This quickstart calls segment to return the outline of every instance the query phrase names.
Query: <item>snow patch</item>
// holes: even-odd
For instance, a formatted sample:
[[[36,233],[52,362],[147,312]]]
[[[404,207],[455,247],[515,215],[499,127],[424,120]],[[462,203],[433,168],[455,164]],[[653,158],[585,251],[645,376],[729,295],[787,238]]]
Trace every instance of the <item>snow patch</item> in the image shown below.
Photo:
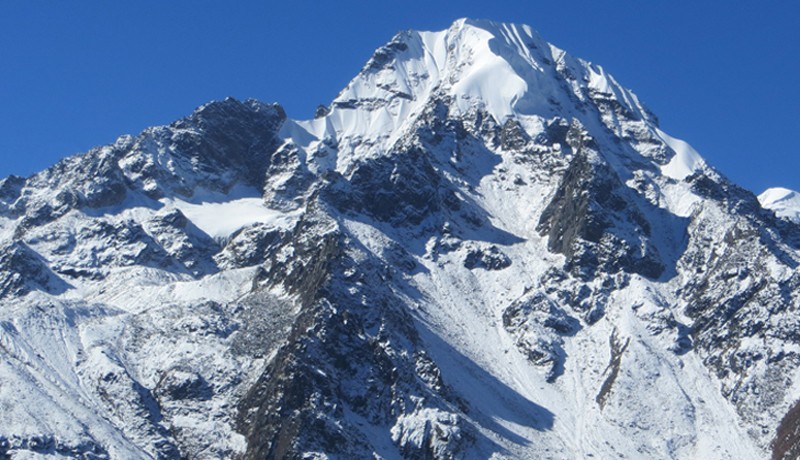
[[[12,240],[14,235],[15,225],[16,221],[4,217],[0,217],[0,243]]]
[[[604,69],[601,66],[592,65],[588,66],[589,74],[589,78],[588,87],[600,93],[610,95],[614,95],[614,90]]]
[[[526,92],[528,88],[527,82],[519,76],[504,57],[498,54],[487,44],[496,37],[491,32],[476,27],[472,27],[461,32],[470,36],[462,46],[464,51],[470,54],[471,64],[462,74],[458,82],[454,84],[452,90],[458,97],[459,104],[465,113],[478,101],[482,104],[486,104],[486,110],[497,120],[501,122],[513,114],[513,106]],[[466,101],[467,105],[463,106]]]
[[[272,226],[286,228],[291,225],[294,214],[271,209],[266,206],[260,197],[240,198],[225,202],[201,202],[197,204],[191,203],[178,199],[163,199],[162,201],[165,205],[177,208],[196,226],[211,237],[218,239],[225,239],[242,228],[258,223],[268,224]]]
[[[704,166],[705,162],[697,151],[684,141],[670,136],[659,129],[655,128],[657,134],[675,153],[670,162],[661,167],[662,174],[676,180],[682,180]]]
[[[800,223],[800,194],[796,191],[780,187],[775,187],[766,190],[758,196],[758,200],[763,208],[774,211],[778,217],[783,217],[794,221]]]
[[[223,303],[229,299],[238,297],[245,294],[250,289],[252,289],[252,281],[258,270],[253,267],[246,268],[224,272],[198,280],[178,282],[173,285],[173,294],[176,299],[189,303],[204,300],[211,300]]]

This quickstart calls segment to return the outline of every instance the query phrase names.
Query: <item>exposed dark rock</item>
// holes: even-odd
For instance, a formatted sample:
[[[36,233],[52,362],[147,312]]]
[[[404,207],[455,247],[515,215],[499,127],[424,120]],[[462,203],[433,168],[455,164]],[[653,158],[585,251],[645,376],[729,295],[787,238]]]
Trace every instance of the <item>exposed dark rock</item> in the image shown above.
[[[287,115],[278,104],[269,105],[250,100],[242,102],[229,98],[222,101],[212,102],[199,108],[191,115],[170,125],[147,130],[124,147],[124,157],[119,161],[128,180],[153,199],[173,194],[191,198],[197,188],[225,192],[238,183],[262,189],[264,182],[264,174],[270,163],[270,157],[279,144],[276,135]],[[169,152],[168,156],[156,154],[160,150]]]
[[[163,375],[161,379],[156,386],[154,392],[157,398],[168,398],[174,400],[183,400],[187,399],[202,400],[210,399],[213,393],[211,385],[201,376],[191,370],[171,369]]]
[[[237,268],[258,265],[268,260],[276,255],[278,250],[289,234],[289,232],[264,225],[258,224],[241,230],[234,235],[216,259],[223,268]]]
[[[286,114],[278,104],[270,105],[251,100],[240,102],[230,97],[223,101],[207,104],[196,110],[191,116],[172,125],[177,132],[172,139],[176,146],[176,151],[199,162],[196,169],[216,171],[238,171],[253,185],[259,186],[262,180],[271,155],[277,145],[276,133],[286,118]],[[179,133],[185,130],[192,132],[201,132],[202,136],[192,135],[184,136]]]
[[[87,439],[81,442],[75,443],[66,442],[58,437],[47,435],[37,435],[33,436],[7,438],[0,435],[0,459],[10,459],[12,451],[16,457],[20,454],[31,453],[35,455],[46,456],[57,455],[65,457],[86,460],[109,460],[110,456],[106,448],[92,439]]]
[[[327,106],[323,105],[318,105],[314,113],[314,118],[321,118],[326,116],[330,113],[330,109]]]
[[[418,267],[418,264],[411,254],[410,254],[398,243],[394,242],[385,249],[382,255],[386,261],[388,266],[397,268],[407,273],[411,273],[414,269]]]
[[[601,386],[599,393],[596,397],[596,401],[601,409],[604,408],[619,373],[623,356],[630,342],[630,337],[626,338],[624,344],[619,337],[615,329],[609,340],[611,352],[610,362],[604,372],[606,378]]]
[[[216,272],[218,268],[211,256],[219,251],[219,244],[194,226],[179,209],[170,209],[166,211],[158,213],[149,221],[145,223],[145,229],[168,255],[184,267],[195,276],[200,276]]]
[[[166,428],[160,424],[162,417],[159,405],[152,392],[135,379],[121,366],[112,364],[112,367],[92,376],[93,390],[104,403],[109,415],[113,414],[121,420],[121,433],[132,432],[135,426],[153,442],[149,447],[157,458],[166,460],[181,459],[179,450]]]
[[[632,193],[619,179],[601,158],[584,144],[570,164],[553,199],[543,212],[537,227],[541,234],[548,236],[548,246],[552,251],[564,254],[567,258],[567,269],[581,279],[588,280],[600,272],[611,273],[622,271],[637,273],[650,278],[658,278],[665,270],[660,254],[651,240],[651,228],[647,220],[636,204],[640,199],[633,198]]]
[[[300,292],[301,312],[295,321],[286,344],[240,403],[238,424],[248,439],[248,450],[244,458],[300,458],[303,452],[314,451],[353,458],[367,455],[373,450],[365,433],[344,418],[343,411],[350,411],[373,424],[402,424],[403,415],[428,410],[412,402],[423,400],[432,413],[440,414],[442,426],[450,426],[449,430],[434,428],[426,435],[431,441],[415,447],[403,435],[395,439],[398,451],[427,458],[449,458],[439,450],[445,445],[448,452],[455,452],[467,440],[457,416],[447,409],[453,400],[435,364],[422,350],[416,351],[420,339],[407,313],[390,291],[381,288],[387,268],[381,260],[365,258],[352,248],[344,252],[328,246],[338,247],[347,236],[340,233],[332,222],[313,217],[299,225],[286,245],[293,248],[293,264],[303,266],[302,270],[275,262],[263,279],[284,284],[289,292]]]
[[[539,144],[551,146],[556,143],[565,145],[569,145],[567,140],[571,125],[568,121],[560,117],[558,117],[548,122],[543,133],[539,134],[534,140]]]
[[[443,180],[431,163],[426,152],[418,148],[412,148],[404,152],[399,152],[395,155],[360,164],[355,167],[347,183],[340,181],[331,184],[326,193],[326,198],[342,209],[355,209],[366,213],[381,221],[403,226],[418,225],[429,215],[440,209],[445,196],[452,193],[443,187]]]
[[[787,267],[798,267],[797,255],[792,256],[791,240],[780,240],[773,225],[774,219],[752,204],[748,193],[743,193],[723,182],[715,183],[710,178],[692,178],[717,199],[694,212],[689,230],[690,243],[679,264],[685,272],[693,274],[681,293],[687,315],[693,319],[690,337],[693,348],[721,381],[723,394],[735,404],[740,415],[747,422],[757,426],[766,426],[768,417],[784,415],[788,402],[786,369],[800,365],[800,358],[795,354],[767,350],[757,351],[743,344],[752,341],[775,340],[781,343],[795,343],[800,339],[797,309],[800,304],[800,275],[796,271],[776,272],[765,264],[767,260],[778,260]],[[796,450],[787,434],[783,425],[780,451],[787,452]],[[730,213],[731,217],[721,226],[718,220],[719,212]],[[758,371],[768,362],[766,373]]]
[[[304,158],[298,148],[292,144],[287,144],[278,149],[273,155],[266,173],[266,180],[264,190],[264,198],[267,204],[273,208],[286,210],[295,209],[303,205],[310,187],[314,183],[315,178],[308,169]]]
[[[371,71],[376,71],[386,67],[394,57],[396,53],[402,52],[407,50],[408,46],[403,40],[403,33],[397,35],[388,43],[375,51],[372,57],[367,63],[364,69]]]
[[[21,242],[14,242],[0,248],[0,300],[15,297],[20,297],[37,290],[54,294],[59,294],[70,288],[69,284],[52,272],[40,255]]]
[[[496,246],[492,245],[486,248],[472,248],[468,250],[464,262],[464,266],[469,269],[480,268],[488,270],[501,270],[511,265],[511,259]]]
[[[314,211],[314,207],[319,206],[316,202],[311,204],[311,208],[296,225],[291,234],[284,239],[279,247],[275,248],[263,265],[256,280],[270,286],[281,285],[286,292],[299,296],[301,305],[306,306],[313,302],[321,285],[325,283],[330,275],[329,271],[330,265],[338,256],[341,249],[341,235],[336,222],[323,213]]]
[[[183,273],[188,269],[172,256],[140,225],[133,220],[117,221],[109,221],[102,218],[86,220],[71,232],[56,234],[41,234],[33,232],[26,238],[29,244],[45,243],[55,241],[59,242],[58,253],[65,256],[54,262],[53,267],[56,272],[101,280],[114,267],[140,265],[160,268]],[[161,233],[163,242],[167,245],[176,257],[180,256],[191,265],[188,257],[195,254],[190,250],[181,256],[181,249],[186,241],[181,239],[171,240]],[[177,229],[169,227],[174,237]],[[156,221],[155,228],[159,227]]]
[[[20,197],[21,191],[26,181],[24,178],[13,175],[0,180],[0,215],[7,213],[9,213],[10,217],[17,217],[17,210],[13,206],[16,200]]]
[[[684,179],[691,184],[692,191],[701,196],[723,204],[730,213],[738,215],[749,216],[759,216],[758,219],[763,219],[765,213],[758,201],[757,197],[751,192],[730,182],[725,178],[720,176],[714,172],[709,172],[699,171]]]
[[[519,150],[525,147],[527,143],[531,140],[529,135],[525,131],[516,119],[509,119],[504,125],[500,134],[500,145],[505,150],[514,151]]]
[[[515,344],[527,357],[533,364],[547,368],[547,380],[553,382],[563,373],[566,354],[563,349],[564,343],[562,337],[574,335],[581,327],[578,320],[571,317],[554,302],[543,294],[532,292],[524,295],[512,303],[503,313],[502,319],[504,328],[515,338]]]
[[[795,403],[785,415],[778,426],[776,435],[772,443],[772,460],[786,460],[797,459],[800,455],[800,403]]]

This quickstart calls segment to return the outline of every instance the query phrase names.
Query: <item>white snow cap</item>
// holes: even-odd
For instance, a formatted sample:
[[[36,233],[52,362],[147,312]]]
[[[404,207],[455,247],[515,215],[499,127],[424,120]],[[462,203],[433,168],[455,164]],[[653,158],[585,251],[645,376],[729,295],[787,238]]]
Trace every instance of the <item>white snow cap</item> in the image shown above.
[[[800,223],[800,194],[796,191],[779,187],[775,187],[766,190],[757,197],[763,208],[773,210],[777,216],[787,218],[796,222]]]
[[[346,171],[352,159],[368,155],[380,154],[404,136],[433,95],[450,99],[452,115],[466,114],[477,109],[486,110],[500,125],[510,118],[536,116],[548,119],[557,116],[578,116],[587,93],[592,92],[614,100],[640,119],[650,121],[650,115],[632,92],[622,87],[601,67],[572,57],[544,40],[530,26],[459,18],[447,30],[432,32],[406,31],[398,34],[386,45],[378,49],[369,62],[332,102],[328,116],[288,124],[284,134],[309,153],[317,149],[322,141],[336,139],[339,157],[317,162],[310,167]],[[565,86],[564,74],[572,75],[574,79]]]

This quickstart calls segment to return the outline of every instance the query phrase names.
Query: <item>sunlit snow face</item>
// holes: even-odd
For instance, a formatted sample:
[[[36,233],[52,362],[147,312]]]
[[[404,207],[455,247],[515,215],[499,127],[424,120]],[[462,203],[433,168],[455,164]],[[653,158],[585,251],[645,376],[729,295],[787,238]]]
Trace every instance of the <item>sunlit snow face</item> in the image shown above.
[[[780,187],[768,189],[758,196],[759,201],[763,207],[774,211],[778,217],[784,217],[800,223],[800,193]]]
[[[170,200],[164,200],[167,206],[173,206],[178,209],[198,228],[213,238],[222,239],[228,237],[238,230],[247,226],[258,223],[270,224],[276,227],[287,227],[290,222],[289,216],[283,212],[270,209],[265,206],[262,198],[258,197],[251,198],[241,198],[223,202],[211,202],[189,203],[178,199]]]

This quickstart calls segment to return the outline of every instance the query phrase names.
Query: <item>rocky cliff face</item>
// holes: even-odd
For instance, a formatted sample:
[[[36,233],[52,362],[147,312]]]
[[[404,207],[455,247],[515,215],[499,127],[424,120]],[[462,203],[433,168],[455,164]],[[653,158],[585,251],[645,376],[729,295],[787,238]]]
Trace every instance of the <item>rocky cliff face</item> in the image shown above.
[[[53,455],[70,458],[614,458],[792,458],[798,447],[800,228],[782,208],[778,215],[713,170],[688,145],[660,131],[656,117],[600,67],[567,55],[524,26],[461,19],[444,32],[402,32],[381,48],[337,98],[308,121],[288,120],[280,106],[231,99],[207,104],[184,119],[66,160],[32,177],[0,180],[0,398],[7,423],[0,425],[0,458]]]

